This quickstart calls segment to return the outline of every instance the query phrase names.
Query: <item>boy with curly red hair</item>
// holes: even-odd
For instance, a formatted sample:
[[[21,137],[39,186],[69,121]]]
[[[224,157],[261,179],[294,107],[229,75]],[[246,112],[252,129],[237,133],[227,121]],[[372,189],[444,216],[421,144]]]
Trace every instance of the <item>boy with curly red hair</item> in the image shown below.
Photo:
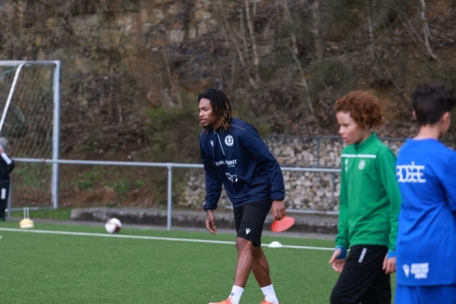
[[[335,108],[337,121],[340,126],[339,133],[347,145],[343,150],[341,156],[341,177],[338,234],[336,238],[336,248],[329,262],[334,270],[341,273],[331,293],[331,303],[391,303],[391,295],[390,274],[396,270],[395,249],[398,224],[398,214],[400,209],[401,199],[396,179],[395,168],[396,157],[390,149],[380,141],[372,130],[373,126],[380,126],[383,122],[382,112],[374,95],[365,91],[353,91],[336,101]],[[346,252],[350,247],[350,254],[346,258]]]

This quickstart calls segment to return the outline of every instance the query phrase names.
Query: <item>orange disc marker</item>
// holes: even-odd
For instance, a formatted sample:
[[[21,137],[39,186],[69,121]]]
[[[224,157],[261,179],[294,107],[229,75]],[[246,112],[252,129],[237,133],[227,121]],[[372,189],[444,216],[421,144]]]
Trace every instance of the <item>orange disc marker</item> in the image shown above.
[[[295,223],[295,219],[294,218],[287,216],[285,216],[279,220],[274,220],[274,221],[271,226],[271,231],[276,232],[282,232],[290,228]]]

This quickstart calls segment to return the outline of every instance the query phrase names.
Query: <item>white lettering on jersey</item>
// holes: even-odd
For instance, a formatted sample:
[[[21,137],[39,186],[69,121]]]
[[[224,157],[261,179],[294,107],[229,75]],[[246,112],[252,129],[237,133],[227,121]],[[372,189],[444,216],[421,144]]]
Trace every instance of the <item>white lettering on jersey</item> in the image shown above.
[[[427,179],[423,179],[424,173],[421,171],[425,169],[425,166],[419,165],[417,165],[412,161],[410,165],[400,165],[396,166],[396,173],[398,181],[398,182],[403,183],[425,183]]]
[[[223,160],[215,162],[216,167],[217,166],[223,165],[226,163],[224,162],[226,161]]]
[[[227,165],[229,167],[234,167],[237,163],[237,159],[233,160],[224,160],[216,161],[215,164],[217,166],[223,165]]]
[[[237,175],[235,174],[233,175],[228,172],[225,172],[225,174],[227,177],[229,181],[233,182],[237,182],[238,180]]]
[[[429,263],[414,263],[416,264],[411,264],[411,268],[410,273],[414,275],[415,275],[415,279],[426,279],[428,275],[429,269]]]
[[[224,165],[225,163],[225,161],[223,160],[219,161],[216,161],[215,164],[217,166]]]
[[[226,163],[228,167],[233,167],[237,164],[237,160],[236,159],[234,160],[225,160]]]
[[[246,234],[248,234],[252,231],[251,230],[250,228],[246,228]]]

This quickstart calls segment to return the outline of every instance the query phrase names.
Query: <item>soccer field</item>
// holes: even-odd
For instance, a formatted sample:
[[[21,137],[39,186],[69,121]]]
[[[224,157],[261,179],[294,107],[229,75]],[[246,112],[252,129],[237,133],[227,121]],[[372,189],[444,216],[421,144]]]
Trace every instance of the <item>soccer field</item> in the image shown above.
[[[0,303],[205,303],[224,300],[230,291],[233,281],[236,258],[235,234],[221,234],[214,236],[208,233],[189,231],[171,231],[124,228],[116,235],[106,234],[103,223],[98,226],[81,226],[35,223],[35,228],[30,230],[18,229],[18,222],[6,222],[0,224],[0,253],[1,261],[0,280],[2,288]],[[273,283],[281,303],[328,303],[330,291],[338,276],[328,264],[331,251],[301,247],[306,246],[332,249],[333,241],[281,237],[263,236],[264,251],[269,259]],[[247,285],[241,303],[259,303],[263,296],[252,275]],[[272,241],[279,241],[285,247],[279,248],[267,248]]]

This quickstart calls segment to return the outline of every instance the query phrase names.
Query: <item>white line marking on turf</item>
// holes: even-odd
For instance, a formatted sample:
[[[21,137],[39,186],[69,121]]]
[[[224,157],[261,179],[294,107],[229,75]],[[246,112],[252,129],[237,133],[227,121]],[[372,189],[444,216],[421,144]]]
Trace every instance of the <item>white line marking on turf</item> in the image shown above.
[[[20,232],[29,233],[55,234],[64,235],[87,236],[108,237],[115,238],[138,239],[152,240],[171,241],[189,242],[200,243],[225,244],[234,245],[235,242],[228,241],[206,240],[193,239],[177,238],[157,237],[149,236],[139,236],[116,234],[107,234],[93,233],[75,232],[61,231],[39,230],[27,230],[11,228],[0,228],[0,231]],[[283,246],[281,248],[302,249],[319,250],[332,251],[335,249],[333,248],[305,246],[281,245]]]

